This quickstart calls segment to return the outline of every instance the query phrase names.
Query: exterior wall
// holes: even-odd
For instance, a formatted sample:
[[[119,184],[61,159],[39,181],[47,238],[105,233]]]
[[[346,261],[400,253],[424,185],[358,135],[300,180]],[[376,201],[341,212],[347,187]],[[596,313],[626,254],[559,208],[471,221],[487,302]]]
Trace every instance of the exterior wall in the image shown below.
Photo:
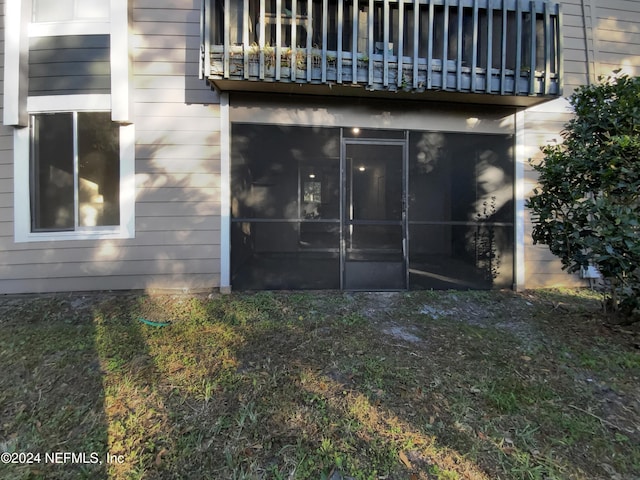
[[[570,95],[574,88],[589,82],[591,65],[589,61],[593,47],[591,28],[589,0],[566,0],[561,2],[563,15],[563,33],[564,79],[563,92],[565,96]]]
[[[110,60],[109,35],[78,35],[72,36],[38,37],[30,39],[29,56],[29,95],[98,94],[109,94],[111,85],[110,76],[111,72],[109,58]]]
[[[293,125],[373,128],[402,130],[409,129],[471,133],[506,134],[513,134],[515,129],[514,118],[515,109],[510,107],[468,106],[463,107],[419,102],[397,102],[379,101],[357,102],[346,98],[335,99],[283,97],[277,97],[277,101],[273,102],[273,96],[238,94],[231,94],[231,107],[230,118],[231,122]]]
[[[136,190],[135,239],[14,242],[14,127],[0,125],[0,293],[111,289],[210,289],[224,283],[226,255],[221,255],[220,238],[228,208],[221,206],[221,175],[224,179],[225,119],[219,96],[198,79],[200,4],[194,0],[129,0],[132,5],[130,32],[130,54],[133,67],[131,120],[135,128],[135,166]],[[567,98],[578,86],[592,82],[618,68],[630,75],[640,75],[640,2],[629,0],[563,0],[564,94]],[[520,151],[518,157],[523,168],[523,193],[527,196],[535,186],[536,176],[528,161],[541,159],[540,145],[561,140],[560,131],[572,114],[564,98],[525,110],[522,114]],[[349,101],[343,99],[337,102],[345,106],[328,116],[317,109],[306,112],[318,118],[305,118],[295,105],[282,105],[268,115],[284,115],[282,122],[347,125],[368,115],[372,126],[382,126],[386,122],[432,124],[443,130],[458,120],[434,107],[389,116],[380,109],[376,118],[366,109],[364,99]],[[549,253],[547,246],[532,246],[530,213],[524,211],[524,287],[582,284],[581,280],[561,272],[559,261]],[[503,119],[484,116],[467,106],[458,110],[461,131],[473,127],[494,129]],[[66,93],[60,72],[48,71],[43,58],[31,57],[32,78],[39,77],[38,70],[53,77],[57,93]],[[250,102],[234,102],[232,94],[232,117],[261,121]],[[0,42],[4,48],[4,13],[6,0],[0,0]],[[4,51],[0,50],[0,73],[4,74]],[[509,114],[505,127],[513,128],[513,116]],[[39,90],[32,85],[32,94],[49,93]],[[5,99],[0,96],[0,108],[4,108]],[[92,60],[85,65],[98,65]]]
[[[0,259],[4,264],[5,258],[4,250],[8,247],[7,237],[12,238],[13,234],[13,133],[11,128],[0,124]],[[4,92],[4,40],[5,36],[4,27],[4,0],[0,0],[0,44],[2,47],[0,50],[0,84]],[[4,96],[0,94],[0,109],[3,115],[5,105]]]
[[[593,20],[594,26],[594,46],[595,74],[605,76],[610,75],[612,71],[621,68],[623,73],[630,75],[640,75],[640,3],[634,0],[610,0],[596,2],[595,13]]]
[[[564,97],[524,111],[524,150],[521,155],[524,162],[524,196],[530,195],[536,184],[536,174],[528,161],[539,162],[543,157],[539,147],[546,144],[562,141],[561,131],[572,114],[567,99],[578,86],[596,82],[600,76],[608,76],[618,69],[629,75],[640,75],[640,2],[627,0],[566,0],[562,2],[563,14],[563,33],[565,69]],[[525,284],[527,288],[546,286],[579,285],[585,283],[576,276],[569,276],[561,270],[559,260],[551,254],[545,245],[532,245],[531,234],[532,226],[529,212],[525,212]]]
[[[14,242],[13,127],[0,126],[0,293],[119,289],[210,289],[219,285],[220,258],[219,183],[220,161],[220,109],[218,96],[198,79],[199,26],[200,19],[199,2],[188,0],[133,0],[130,45],[133,68],[133,121],[136,137],[135,148],[136,196],[135,239],[55,241],[19,243]],[[5,0],[0,0],[0,11],[4,12]]]
[[[560,133],[565,123],[569,121],[572,115],[568,104],[564,98],[526,110],[524,114],[524,150],[523,154],[524,166],[524,193],[526,197],[530,196],[537,183],[537,173],[532,169],[531,162],[538,163],[544,158],[539,146],[562,141]],[[560,286],[576,286],[584,283],[578,276],[566,274],[561,268],[561,264],[558,258],[551,253],[546,245],[533,245],[531,213],[528,209],[524,211],[524,287],[529,288]]]

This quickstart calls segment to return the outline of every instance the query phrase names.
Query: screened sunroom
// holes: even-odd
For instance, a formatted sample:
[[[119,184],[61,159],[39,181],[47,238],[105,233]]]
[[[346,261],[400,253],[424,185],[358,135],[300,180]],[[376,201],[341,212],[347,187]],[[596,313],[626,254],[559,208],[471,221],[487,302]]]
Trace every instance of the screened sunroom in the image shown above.
[[[510,288],[513,282],[514,211],[513,196],[513,136],[509,134],[491,134],[412,130],[402,130],[233,123],[231,131],[232,144],[231,183],[231,281],[234,289],[320,289],[383,290],[469,288],[475,289]]]

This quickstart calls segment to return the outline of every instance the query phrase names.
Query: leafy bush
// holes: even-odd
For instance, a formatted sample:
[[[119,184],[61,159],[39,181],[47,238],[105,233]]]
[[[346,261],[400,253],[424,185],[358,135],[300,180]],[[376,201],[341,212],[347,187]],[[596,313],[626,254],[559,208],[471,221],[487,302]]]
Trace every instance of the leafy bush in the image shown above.
[[[629,315],[638,309],[640,300],[640,91],[640,78],[621,76],[598,84],[581,87],[569,98],[575,114],[562,133],[564,141],[561,145],[549,145],[542,148],[545,157],[542,163],[533,167],[539,174],[540,188],[536,189],[526,205],[533,211],[533,242],[548,245],[552,253],[560,258],[564,268],[571,273],[589,265],[596,266],[604,278],[609,289],[608,305],[618,312]]]

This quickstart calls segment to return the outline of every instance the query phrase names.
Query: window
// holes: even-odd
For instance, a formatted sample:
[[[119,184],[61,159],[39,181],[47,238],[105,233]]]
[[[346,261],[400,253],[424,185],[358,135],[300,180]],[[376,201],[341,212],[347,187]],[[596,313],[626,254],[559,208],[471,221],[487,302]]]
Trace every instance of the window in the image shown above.
[[[133,124],[122,125],[112,121],[109,109],[109,95],[74,95],[70,96],[29,97],[29,128],[14,129],[14,214],[15,242],[135,238],[135,128]]]
[[[304,183],[304,195],[303,202],[307,203],[316,204],[321,204],[321,182],[308,181]]]
[[[33,20],[38,23],[47,22],[91,21],[101,20],[107,20],[109,17],[109,2],[102,0],[34,0],[33,5]]]
[[[119,127],[111,121],[109,112],[75,112],[69,113],[38,114],[31,117],[32,132],[31,141],[31,231],[75,231],[87,228],[116,226],[120,223],[119,200],[120,166],[119,143]]]

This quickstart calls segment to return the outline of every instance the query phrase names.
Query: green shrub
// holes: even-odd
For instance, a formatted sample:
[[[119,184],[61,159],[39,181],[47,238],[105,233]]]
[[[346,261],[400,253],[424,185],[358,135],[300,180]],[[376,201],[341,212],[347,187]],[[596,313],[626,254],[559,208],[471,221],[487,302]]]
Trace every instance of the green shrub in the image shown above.
[[[640,204],[638,196],[640,191],[640,78],[622,76],[580,88],[569,98],[576,116],[564,127],[562,144],[543,146],[544,162],[533,167],[539,174],[539,186],[527,203],[533,214],[533,242],[547,244],[552,253],[560,258],[565,269],[571,273],[590,265],[596,266],[606,281],[609,297],[606,304],[629,318],[638,309],[640,300]]]

